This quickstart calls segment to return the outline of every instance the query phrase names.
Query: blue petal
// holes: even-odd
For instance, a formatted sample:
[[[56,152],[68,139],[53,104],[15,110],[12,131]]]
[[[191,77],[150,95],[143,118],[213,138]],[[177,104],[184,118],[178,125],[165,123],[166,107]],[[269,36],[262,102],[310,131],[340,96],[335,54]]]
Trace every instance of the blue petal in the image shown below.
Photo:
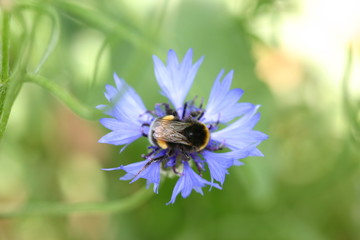
[[[156,104],[154,108],[154,113],[155,111],[156,116],[161,117],[162,117],[166,115],[166,113],[165,109],[164,109],[162,104]]]
[[[123,145],[131,143],[136,140],[142,136],[142,134],[132,132],[124,130],[120,131],[113,131],[105,135],[101,138],[100,138],[98,142],[100,143],[104,143],[111,144],[118,146],[119,145]]]
[[[203,117],[205,123],[218,122],[224,123],[232,120],[236,117],[238,117],[244,114],[252,108],[254,104],[246,103],[238,103],[244,91],[241,89],[234,89],[230,90],[230,88],[233,76],[233,71],[230,71],[224,78],[222,82],[220,81],[225,70],[221,70],[216,79],[213,85],[208,102],[205,113]]]
[[[239,161],[240,160],[234,160],[233,166],[234,165],[235,166],[239,166],[244,165],[244,163]],[[249,155],[250,157],[250,154]]]
[[[105,118],[100,120],[101,124],[112,131],[100,139],[99,142],[117,145],[129,144],[142,136],[142,123],[150,123],[153,117],[148,113],[141,99],[138,95],[124,80],[120,78],[114,73],[114,78],[116,86],[106,85],[106,90],[105,95],[110,104],[111,105],[100,105],[96,107],[114,118]]]
[[[239,165],[238,159],[246,158],[249,154],[251,149],[255,147],[255,146],[250,147],[252,148],[246,148],[241,150],[224,153],[214,153],[210,151],[205,150],[202,154],[208,165],[210,172],[211,178],[215,179],[216,181],[220,182],[221,186],[223,184],[225,179],[225,175],[229,173],[228,172],[227,169],[232,166],[235,165]]]
[[[129,127],[132,128],[136,129],[137,133],[139,131],[139,127],[137,125],[131,124],[124,122],[118,120],[113,118],[103,118],[99,120],[102,125],[108,129],[114,131],[129,128]]]
[[[131,123],[137,122],[145,117],[150,117],[146,113],[146,109],[141,99],[134,89],[129,86],[124,80],[120,78],[114,73],[114,77],[116,88],[110,85],[107,85],[105,95],[110,104],[111,105],[107,107],[103,105],[98,106],[98,108],[103,109],[105,113],[121,121]]]
[[[146,188],[148,189],[149,188],[151,184],[155,184],[153,185],[153,189],[154,193],[157,193],[158,195],[158,189],[160,184],[157,183],[153,183],[148,180],[146,182]]]
[[[216,180],[217,181],[222,185],[225,179],[225,175],[229,173],[228,172],[227,169],[231,166],[233,165],[233,159],[224,157],[225,156],[221,156],[221,153],[213,153],[209,151],[204,151],[203,154],[204,158],[205,158],[210,171],[211,178]]]
[[[255,106],[252,110],[247,113],[242,117],[223,129],[212,133],[211,136],[212,140],[225,144],[225,146],[233,150],[237,150],[245,148],[251,145],[258,144],[262,141],[268,138],[268,136],[261,132],[253,130],[252,129],[258,121],[260,117],[260,113],[256,113],[259,106]]]
[[[262,157],[265,155],[258,149],[257,148],[253,149],[250,153],[249,156],[258,156]]]
[[[145,161],[138,162],[115,168],[107,169],[103,169],[106,170],[123,170],[127,172],[124,176],[119,179],[122,180],[128,180],[132,179],[131,183],[138,180],[139,178],[143,178],[147,180],[147,186],[151,185],[149,184],[154,184],[154,192],[157,193],[158,191],[158,187],[160,183],[160,162],[154,162],[151,164],[138,175],[137,174],[142,170],[145,165],[149,160],[145,160]]]
[[[107,171],[120,170],[124,169],[123,168],[123,166],[118,166],[120,167],[110,168],[104,168],[101,170]]]
[[[152,163],[138,175],[132,179],[133,180],[129,183],[132,183],[136,181],[140,178],[148,179],[146,180],[150,182],[150,183],[154,183],[159,184],[160,182],[160,167],[161,162],[159,161],[157,161]],[[138,173],[137,171],[136,175]]]
[[[134,141],[142,136],[142,132],[141,128],[142,127],[135,124],[130,124],[122,122],[116,119],[108,118],[104,118],[100,120],[100,123],[112,131],[104,136],[98,141],[101,143],[106,143],[116,145],[123,145],[128,144]]]
[[[177,110],[182,107],[187,94],[192,84],[198,69],[203,60],[203,56],[194,64],[192,64],[192,49],[189,49],[184,57],[183,61],[179,63],[177,56],[174,50],[169,50],[167,62],[167,67],[162,62],[157,56],[153,56],[155,76],[164,96],[168,98],[173,105]]]
[[[182,174],[179,178],[174,188],[173,193],[171,199],[167,204],[174,203],[178,194],[181,192],[182,197],[184,198],[188,197],[193,189],[201,194],[202,194],[202,188],[206,185],[207,185],[221,189],[221,188],[218,184],[214,183],[212,183],[202,178],[192,170],[187,161],[183,161],[184,168]]]
[[[243,115],[247,112],[251,110],[254,106],[253,104],[249,103],[239,103],[235,104],[231,112],[230,110],[224,117],[224,122],[227,122],[233,120],[233,119]]]
[[[106,84],[108,85],[105,85],[106,92],[104,94],[107,100],[110,102],[114,100],[118,94],[118,90],[113,86]]]

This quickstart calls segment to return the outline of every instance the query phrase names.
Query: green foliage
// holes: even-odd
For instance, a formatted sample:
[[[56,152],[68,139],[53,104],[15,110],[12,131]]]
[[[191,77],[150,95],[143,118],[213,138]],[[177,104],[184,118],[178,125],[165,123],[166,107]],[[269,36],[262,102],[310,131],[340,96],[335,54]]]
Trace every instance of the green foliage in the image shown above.
[[[359,239],[360,180],[359,161],[359,100],[349,94],[349,80],[353,68],[353,47],[348,50],[341,98],[333,100],[338,104],[329,104],[327,92],[328,84],[314,66],[301,64],[302,71],[308,73],[287,98],[281,97],[260,79],[257,75],[259,58],[255,53],[259,46],[264,49],[277,49],[280,36],[272,30],[271,41],[266,41],[257,30],[255,22],[260,19],[274,20],[279,2],[274,0],[240,1],[241,7],[235,12],[228,7],[237,1],[124,1],[118,0],[38,1],[1,1],[0,155],[0,238],[9,239],[259,239]],[[164,60],[169,48],[174,48],[181,55],[192,46],[196,58],[206,55],[189,95],[207,98],[213,81],[221,68],[235,70],[233,86],[242,88],[246,91],[242,100],[261,104],[262,117],[258,129],[270,136],[259,148],[266,154],[264,158],[245,159],[246,165],[231,169],[223,190],[212,189],[203,196],[194,193],[187,199],[178,198],[174,205],[167,206],[176,179],[169,179],[161,186],[159,195],[143,189],[144,181],[129,184],[118,180],[122,172],[104,172],[100,168],[109,168],[137,161],[146,150],[147,141],[143,139],[131,145],[120,155],[118,147],[99,144],[97,140],[107,132],[97,121],[103,116],[94,106],[105,102],[103,95],[105,84],[113,84],[112,73],[116,72],[137,90],[148,108],[163,100],[154,76],[151,55],[156,54]],[[288,5],[293,9],[295,2],[291,1]]]

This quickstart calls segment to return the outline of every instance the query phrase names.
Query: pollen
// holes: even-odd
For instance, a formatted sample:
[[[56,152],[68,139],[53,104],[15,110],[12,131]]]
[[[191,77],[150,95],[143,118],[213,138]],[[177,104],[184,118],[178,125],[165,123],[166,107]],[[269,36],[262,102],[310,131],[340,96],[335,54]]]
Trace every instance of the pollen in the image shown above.
[[[168,147],[168,145],[165,141],[161,140],[157,140],[157,143],[159,147],[163,149],[167,149]]]
[[[174,120],[175,118],[176,117],[172,115],[169,115],[165,116],[161,119],[166,120]]]

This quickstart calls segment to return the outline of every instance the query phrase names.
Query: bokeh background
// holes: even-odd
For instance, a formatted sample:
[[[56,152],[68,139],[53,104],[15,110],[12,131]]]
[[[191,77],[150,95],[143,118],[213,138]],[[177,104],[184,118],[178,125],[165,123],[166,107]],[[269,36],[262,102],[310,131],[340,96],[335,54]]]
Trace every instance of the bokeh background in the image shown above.
[[[9,70],[8,93],[4,101],[4,113],[11,114],[8,120],[2,115],[2,124],[8,123],[0,145],[0,239],[38,240],[153,239],[234,239],[318,240],[333,239],[360,239],[360,218],[359,77],[360,3],[356,0],[138,0],[22,1],[1,0],[1,43],[9,42]],[[160,194],[145,194],[141,200],[117,212],[101,208],[80,212],[51,211],[55,206],[72,204],[103,203],[117,202],[135,195],[144,188],[145,182],[140,180],[132,184],[117,179],[124,174],[119,171],[107,172],[100,170],[139,161],[148,144],[146,138],[137,141],[120,154],[120,147],[96,143],[108,131],[97,122],[103,115],[93,108],[106,102],[103,94],[105,84],[113,84],[112,73],[116,72],[135,88],[150,110],[156,103],[166,101],[159,93],[153,71],[152,53],[165,60],[169,48],[175,49],[181,59],[190,46],[194,51],[194,59],[206,56],[187,98],[198,96],[207,99],[214,79],[223,67],[225,71],[236,70],[232,86],[246,90],[241,101],[261,104],[262,117],[256,128],[270,136],[259,147],[266,157],[245,158],[245,165],[231,168],[222,190],[205,191],[204,197],[194,192],[186,200],[179,197],[174,205],[164,205],[169,201],[176,179],[167,179],[160,189]],[[7,33],[5,19],[10,19]]]

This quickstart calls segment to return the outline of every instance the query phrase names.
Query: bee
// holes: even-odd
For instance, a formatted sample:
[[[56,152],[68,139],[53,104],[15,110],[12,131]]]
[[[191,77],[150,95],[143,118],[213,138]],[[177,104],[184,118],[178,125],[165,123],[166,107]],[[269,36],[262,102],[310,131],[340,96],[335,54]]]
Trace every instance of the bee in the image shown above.
[[[164,150],[168,150],[166,154],[150,159],[144,166],[135,176],[137,176],[154,162],[160,161],[164,159],[172,156],[177,153],[180,153],[186,160],[190,160],[190,156],[189,153],[198,152],[204,149],[208,145],[210,138],[210,132],[206,125],[198,120],[203,116],[204,112],[200,110],[191,112],[189,117],[185,117],[187,104],[185,103],[182,115],[182,119],[180,119],[176,111],[171,110],[168,105],[164,104],[167,115],[160,117],[154,119],[150,125],[148,134],[142,134],[148,137],[150,144]],[[145,159],[159,150],[154,150],[148,154],[143,156]],[[177,173],[175,165],[173,168],[174,172]],[[201,171],[200,166],[197,166],[200,172]]]
[[[149,142],[153,145],[158,147],[162,149],[169,149],[169,151],[175,151],[173,150],[178,149],[185,154],[193,152],[198,152],[202,150],[206,147],[208,143],[210,138],[210,134],[209,130],[205,124],[195,119],[188,118],[181,120],[177,117],[173,115],[166,115],[166,116],[157,118],[151,123],[149,132],[148,136]]]

